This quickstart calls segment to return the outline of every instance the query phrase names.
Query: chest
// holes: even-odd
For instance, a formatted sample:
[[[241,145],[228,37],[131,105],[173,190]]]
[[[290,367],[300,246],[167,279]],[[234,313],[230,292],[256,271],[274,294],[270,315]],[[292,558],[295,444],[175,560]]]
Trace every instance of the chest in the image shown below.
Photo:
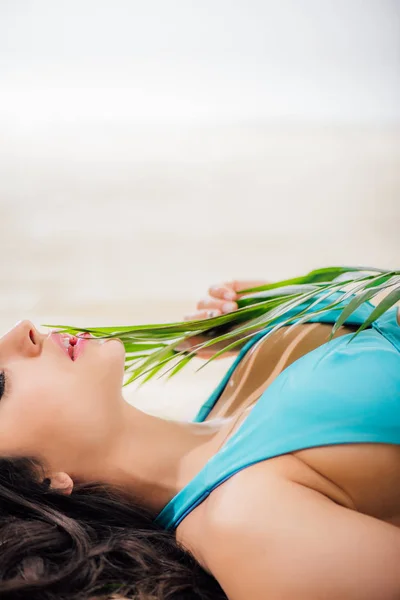
[[[300,479],[306,485],[313,487],[339,503],[374,517],[391,522],[400,521],[400,446],[392,444],[358,443],[322,446],[309,448],[263,461],[255,472],[262,479],[272,470],[279,469],[284,476]],[[282,371],[294,361],[327,341],[332,325],[317,323],[302,325],[289,329],[283,328],[265,340],[262,339],[250,349],[234,371],[225,388],[206,420],[210,420],[216,417],[226,419],[226,423],[222,430],[221,444],[225,443],[237,430],[262,393]],[[350,327],[344,327],[336,335],[344,335],[354,330]]]
[[[371,443],[358,443],[327,446],[306,449],[294,452],[293,456],[302,461],[315,473],[321,475],[327,483],[331,482],[351,499],[353,506],[360,512],[386,521],[400,524],[400,445]]]
[[[257,497],[261,497],[268,494],[268,483],[270,476],[276,474],[304,485],[323,494],[338,504],[400,527],[400,446],[381,444],[345,444],[312,448],[280,456],[253,464],[235,474],[213,490],[210,495],[184,518],[176,529],[176,539],[191,552],[202,567],[209,572],[202,548],[197,541],[203,539],[202,528],[212,512],[214,505],[218,507],[218,497],[222,494],[226,496],[232,489],[232,501],[235,501],[235,491],[241,480],[249,493]]]

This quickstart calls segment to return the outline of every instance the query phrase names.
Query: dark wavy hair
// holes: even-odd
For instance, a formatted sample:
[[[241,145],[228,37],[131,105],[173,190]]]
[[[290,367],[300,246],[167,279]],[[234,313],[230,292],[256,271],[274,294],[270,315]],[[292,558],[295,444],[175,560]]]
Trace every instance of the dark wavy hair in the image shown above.
[[[5,600],[96,600],[116,598],[133,598],[137,600],[226,600],[226,596],[216,580],[200,566],[192,554],[176,541],[175,533],[164,529],[154,523],[154,514],[125,496],[118,488],[99,483],[77,483],[71,495],[65,495],[50,488],[50,480],[45,478],[43,464],[35,458],[22,458],[0,457],[0,599]]]

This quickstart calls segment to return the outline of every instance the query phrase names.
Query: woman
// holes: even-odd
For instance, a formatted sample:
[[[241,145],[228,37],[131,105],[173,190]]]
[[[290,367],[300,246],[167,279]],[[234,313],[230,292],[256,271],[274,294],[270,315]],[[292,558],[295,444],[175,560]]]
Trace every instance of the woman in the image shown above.
[[[308,323],[280,329],[264,340],[262,330],[247,343],[193,422],[177,422],[149,415],[123,401],[121,390],[124,367],[124,346],[117,340],[80,339],[39,333],[29,321],[20,322],[0,339],[0,522],[0,598],[61,599],[128,597],[144,599],[228,598],[232,600],[292,599],[393,600],[400,597],[400,331],[396,309],[392,309],[348,344],[352,331],[370,314],[372,305],[366,302],[352,315],[333,340],[326,344],[336,310]],[[236,308],[237,291],[257,282],[233,282],[211,288],[209,297],[198,304],[194,319]]]

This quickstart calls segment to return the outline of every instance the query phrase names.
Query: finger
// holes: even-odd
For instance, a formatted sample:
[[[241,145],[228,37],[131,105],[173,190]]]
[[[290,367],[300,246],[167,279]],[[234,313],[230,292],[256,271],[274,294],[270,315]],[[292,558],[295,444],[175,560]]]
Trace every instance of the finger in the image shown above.
[[[258,287],[264,285],[271,283],[265,280],[232,280],[229,284],[236,294],[237,298],[241,298],[245,293],[241,295],[240,290],[244,290],[250,288]]]
[[[233,288],[229,283],[224,283],[220,284],[212,285],[208,291],[211,297],[223,300],[235,300],[237,297],[236,291]]]
[[[210,318],[215,317],[220,315],[221,313],[222,312],[217,309],[213,309],[209,310],[201,310],[194,313],[193,314],[185,315],[184,320],[198,320]]]
[[[199,301],[197,305],[197,309],[216,309],[223,313],[231,312],[237,309],[238,307],[236,303],[231,301],[227,301],[216,299],[217,298],[206,297]]]
[[[244,289],[256,287],[270,283],[265,280],[233,280],[231,281],[225,282],[211,286],[208,291],[211,297],[227,300],[236,300],[242,296],[239,292]]]

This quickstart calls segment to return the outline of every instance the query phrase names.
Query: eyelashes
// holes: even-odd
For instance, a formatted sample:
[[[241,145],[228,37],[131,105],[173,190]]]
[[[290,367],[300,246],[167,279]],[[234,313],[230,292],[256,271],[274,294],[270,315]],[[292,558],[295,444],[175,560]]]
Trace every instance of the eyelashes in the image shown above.
[[[0,372],[0,399],[1,399],[5,396],[7,391],[8,391],[8,382],[9,384],[8,378],[4,370]]]

